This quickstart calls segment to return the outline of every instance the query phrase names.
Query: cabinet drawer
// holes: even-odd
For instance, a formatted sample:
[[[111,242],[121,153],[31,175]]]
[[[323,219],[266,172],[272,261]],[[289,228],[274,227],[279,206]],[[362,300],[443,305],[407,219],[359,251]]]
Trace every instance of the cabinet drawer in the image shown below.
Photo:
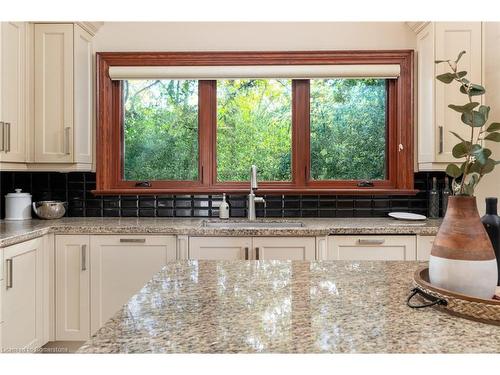
[[[251,258],[252,241],[252,237],[189,237],[189,259],[206,260],[242,260]]]
[[[335,260],[352,260],[356,261],[369,260],[416,260],[416,240],[415,236],[388,236],[366,235],[358,236],[330,236],[328,239],[328,259]]]
[[[417,236],[417,260],[422,261],[428,261],[429,259],[435,236]]]
[[[255,259],[262,260],[315,260],[316,256],[316,249],[315,238],[309,237],[253,237],[253,245],[255,253]]]
[[[91,237],[103,243],[107,246],[136,246],[140,247],[145,246],[165,246],[166,243],[170,244],[170,240],[175,238],[175,236],[165,235],[167,236],[161,236],[145,234],[143,235],[94,235]]]

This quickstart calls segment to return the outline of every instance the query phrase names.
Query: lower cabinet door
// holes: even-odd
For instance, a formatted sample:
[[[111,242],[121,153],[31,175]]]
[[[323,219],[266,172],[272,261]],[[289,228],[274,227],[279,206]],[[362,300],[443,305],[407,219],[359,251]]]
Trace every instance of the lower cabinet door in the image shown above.
[[[374,235],[344,236],[340,235],[338,236],[330,236],[328,239],[328,259],[335,260],[352,260],[356,261],[369,260],[416,260],[416,236],[382,236]]]
[[[90,264],[89,260],[90,256],[90,235],[57,235],[55,240],[56,244],[55,259],[55,299],[56,303],[55,312],[55,340],[87,340],[90,336]]]
[[[2,304],[2,350],[7,351],[14,351],[20,349],[33,349],[44,345],[43,338],[43,280],[43,238],[38,238],[1,249],[3,253],[4,280],[1,292]]]
[[[316,256],[316,249],[315,238],[311,237],[253,237],[253,243],[255,259],[262,260],[315,260]]]
[[[169,261],[176,260],[176,236],[104,235],[94,235],[90,237],[91,301],[91,334],[98,329],[109,319],[161,269]]]
[[[429,259],[435,236],[417,236],[417,260],[422,261],[429,261]]]
[[[252,243],[252,237],[189,237],[189,259],[200,260],[239,260],[250,259],[251,255],[250,254]]]

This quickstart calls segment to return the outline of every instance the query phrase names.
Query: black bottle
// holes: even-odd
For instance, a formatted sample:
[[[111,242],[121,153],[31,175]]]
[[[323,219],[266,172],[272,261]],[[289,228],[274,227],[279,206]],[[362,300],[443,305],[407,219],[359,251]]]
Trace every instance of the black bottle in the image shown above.
[[[487,197],[486,200],[486,213],[481,219],[482,222],[487,232],[492,243],[497,261],[497,265],[499,270],[499,276],[497,285],[500,285],[500,218],[497,214],[497,203],[498,199],[493,197]]]
[[[437,178],[433,176],[432,183],[432,188],[429,193],[429,218],[438,218],[439,216],[439,193],[437,187]]]

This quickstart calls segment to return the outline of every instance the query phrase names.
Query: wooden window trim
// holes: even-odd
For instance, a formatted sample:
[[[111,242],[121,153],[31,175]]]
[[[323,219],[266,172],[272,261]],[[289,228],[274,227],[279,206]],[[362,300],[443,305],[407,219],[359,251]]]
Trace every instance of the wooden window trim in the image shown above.
[[[195,181],[154,181],[151,188],[137,188],[134,181],[122,181],[120,174],[123,167],[121,158],[122,116],[120,82],[110,80],[109,66],[149,66],[260,65],[372,64],[400,64],[401,75],[397,80],[390,80],[388,86],[388,125],[387,152],[389,169],[387,180],[373,181],[375,187],[363,188],[356,186],[357,181],[314,181],[310,179],[309,126],[309,80],[293,80],[292,111],[292,182],[261,182],[258,189],[260,193],[293,194],[404,195],[417,193],[413,185],[413,50],[387,50],[381,51],[311,51],[289,52],[97,52],[97,89],[96,188],[93,192],[100,195],[130,195],[176,193],[247,193],[249,182],[216,182],[216,81],[199,81],[199,179]],[[403,145],[403,150],[398,149],[399,144]]]

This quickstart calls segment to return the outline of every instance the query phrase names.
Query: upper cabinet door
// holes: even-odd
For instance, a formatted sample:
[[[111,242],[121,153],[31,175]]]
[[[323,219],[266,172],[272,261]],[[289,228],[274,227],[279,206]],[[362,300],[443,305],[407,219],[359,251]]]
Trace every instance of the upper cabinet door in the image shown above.
[[[436,137],[434,124],[435,93],[435,64],[434,47],[435,43],[434,36],[434,24],[428,24],[417,36],[417,48],[418,52],[417,57],[418,75],[418,133],[418,159],[419,163],[434,163],[436,151],[434,148]]]
[[[92,54],[93,50],[92,43],[92,36],[76,24],[74,27],[74,120],[74,162],[92,164],[93,144],[93,130],[94,126],[93,115],[93,81]]]
[[[21,22],[1,22],[0,55],[1,56],[0,67],[0,161],[7,162],[26,162],[26,138],[27,134],[26,129],[26,24]]]
[[[35,161],[52,163],[63,162],[69,163],[74,161],[73,150],[74,150],[73,137],[74,124],[73,115],[73,90],[74,28],[73,24],[35,24],[34,31],[35,54],[34,52],[35,73]]]
[[[481,22],[437,22],[435,26],[435,60],[455,59],[461,51],[466,51],[459,63],[459,70],[468,72],[466,79],[477,84],[482,84],[482,29]],[[435,123],[436,141],[436,161],[445,163],[457,161],[452,155],[452,148],[460,141],[449,131],[454,131],[466,139],[470,139],[470,127],[461,122],[460,114],[448,108],[448,104],[465,105],[468,100],[466,95],[460,93],[458,83],[454,82],[448,85],[436,81]],[[449,65],[439,63],[436,67],[435,76],[449,71]],[[481,96],[474,99],[481,102]]]
[[[482,22],[433,22],[425,26],[417,35],[418,83],[418,170],[445,170],[448,163],[457,161],[452,157],[452,149],[459,141],[450,131],[456,132],[466,139],[470,138],[470,128],[461,122],[460,114],[448,108],[449,104],[464,105],[467,101],[467,97],[459,92],[459,83],[444,84],[436,80],[436,76],[449,71],[449,66],[445,63],[435,65],[435,60],[455,60],[460,51],[466,51],[459,63],[459,70],[468,72],[467,78],[474,83],[482,84]],[[481,96],[474,99],[482,102]]]

